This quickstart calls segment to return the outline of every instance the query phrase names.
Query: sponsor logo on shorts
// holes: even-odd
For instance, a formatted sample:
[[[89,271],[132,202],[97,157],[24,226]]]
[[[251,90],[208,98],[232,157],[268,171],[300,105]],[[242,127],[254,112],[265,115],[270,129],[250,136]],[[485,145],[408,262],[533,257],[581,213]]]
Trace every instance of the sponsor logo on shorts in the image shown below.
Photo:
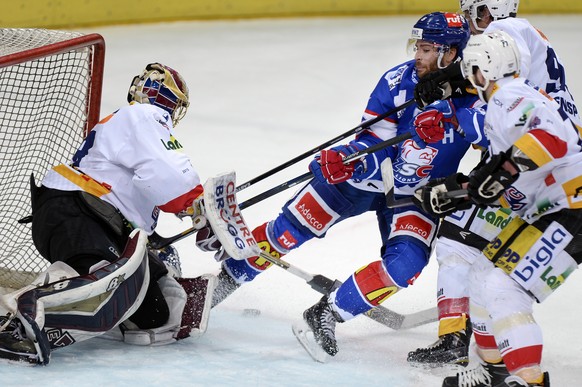
[[[323,235],[339,217],[339,214],[332,210],[315,191],[308,187],[305,191],[300,194],[289,207],[289,209],[298,220],[302,224],[315,234],[318,235]]]
[[[395,214],[392,225],[391,237],[402,235],[412,236],[419,239],[427,245],[430,245],[435,229],[434,223],[419,213],[412,211],[408,211],[401,214]]]
[[[540,268],[547,266],[567,245],[572,240],[572,235],[561,227],[550,226],[543,235],[534,245],[530,251],[513,271],[513,275],[523,282],[519,282],[523,285],[529,281],[535,275],[533,274],[542,270]],[[545,270],[541,276],[547,277],[549,270]],[[554,277],[550,286],[555,285],[556,281]]]

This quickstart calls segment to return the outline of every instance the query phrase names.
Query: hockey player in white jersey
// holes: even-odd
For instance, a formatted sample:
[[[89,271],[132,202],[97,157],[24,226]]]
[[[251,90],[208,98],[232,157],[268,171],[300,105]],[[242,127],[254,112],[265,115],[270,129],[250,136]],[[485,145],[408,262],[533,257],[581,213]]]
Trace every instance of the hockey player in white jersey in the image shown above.
[[[471,331],[469,320],[468,289],[464,280],[473,262],[498,227],[507,223],[505,219],[512,216],[504,211],[474,209],[457,212],[443,220],[436,248],[439,271],[437,285],[437,298],[439,313],[439,339],[432,345],[412,351],[408,354],[408,362],[432,366],[439,366],[447,364],[467,364]],[[460,0],[460,7],[469,21],[472,34],[478,34],[495,30],[502,30],[512,36],[520,52],[520,75],[542,88],[560,104],[561,111],[571,119],[578,127],[582,128],[577,108],[567,86],[564,67],[558,56],[545,36],[525,19],[516,17],[519,0]],[[426,103],[448,96],[451,90],[465,87],[459,64],[432,74],[420,81],[415,92],[417,103]]]
[[[466,187],[469,199],[481,206],[500,206],[511,209],[516,215],[486,247],[469,274],[471,314],[475,335],[476,351],[481,361],[477,367],[446,378],[442,386],[549,386],[549,375],[541,369],[543,343],[541,330],[533,316],[533,302],[542,302],[560,286],[582,261],[582,247],[579,241],[582,228],[582,173],[582,147],[578,130],[561,111],[557,102],[526,79],[518,76],[520,64],[519,51],[515,42],[506,32],[499,31],[471,37],[463,54],[462,71],[477,90],[481,99],[488,102],[484,131],[490,142],[489,149],[491,157],[471,172],[462,185],[431,184],[419,189],[417,199],[438,211],[439,207],[462,204],[467,198],[450,198],[446,192]]]
[[[174,134],[174,127],[184,116],[188,107],[188,89],[181,75],[171,68],[159,63],[151,63],[132,81],[128,95],[129,104],[103,119],[92,129],[68,165],[57,165],[47,172],[40,187],[31,178],[32,218],[32,237],[37,249],[52,265],[33,284],[0,298],[0,308],[6,316],[0,317],[0,358],[42,364],[49,363],[51,351],[107,332],[117,332],[118,339],[135,344],[164,344],[189,336],[193,329],[203,331],[205,327],[210,301],[216,278],[210,275],[191,279],[183,279],[175,250],[149,251],[146,246],[148,236],[155,228],[160,211],[191,217],[198,224],[204,221],[200,203],[203,191],[199,177]]]

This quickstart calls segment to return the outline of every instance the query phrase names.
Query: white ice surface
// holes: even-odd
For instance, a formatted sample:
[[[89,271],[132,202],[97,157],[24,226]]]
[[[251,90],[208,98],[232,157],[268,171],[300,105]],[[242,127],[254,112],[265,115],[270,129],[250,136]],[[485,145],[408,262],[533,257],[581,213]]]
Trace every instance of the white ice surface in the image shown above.
[[[124,104],[129,81],[149,62],[159,61],[180,70],[190,86],[191,108],[177,129],[177,135],[203,179],[221,172],[235,169],[240,184],[356,126],[371,90],[385,70],[408,59],[404,50],[408,34],[417,17],[400,17],[198,22],[95,28],[83,32],[99,32],[105,37],[107,45],[102,117]],[[207,335],[163,347],[138,347],[102,340],[88,341],[54,352],[49,367],[28,367],[0,364],[0,385],[5,386],[329,386],[438,386],[449,372],[441,370],[427,371],[410,367],[406,362],[407,352],[436,340],[436,323],[405,331],[393,331],[362,316],[337,327],[340,353],[324,365],[310,359],[291,334],[291,324],[320,297],[301,279],[276,267],[239,291],[212,311]],[[582,338],[578,332],[581,319],[579,298],[582,290],[580,274],[575,272],[561,289],[535,311],[544,332],[545,345],[543,365],[551,374],[553,387],[581,385]],[[344,222],[331,230],[325,239],[312,241],[286,257],[290,262],[306,271],[344,280],[356,269],[378,258],[380,241],[373,213]],[[566,66],[571,92],[581,100],[582,30],[580,15],[564,16],[534,16],[529,19],[549,37]],[[436,264],[433,259],[415,285],[388,300],[384,305],[403,314],[435,306]],[[219,270],[210,253],[199,252],[190,238],[178,243],[185,273],[191,276]],[[274,217],[293,189],[244,210],[245,219],[253,227]],[[239,193],[239,202],[307,171],[307,160]],[[158,230],[168,236],[190,226],[170,218],[163,218]],[[244,308],[261,309],[258,317],[243,317]],[[472,155],[462,165],[468,171],[476,158]]]

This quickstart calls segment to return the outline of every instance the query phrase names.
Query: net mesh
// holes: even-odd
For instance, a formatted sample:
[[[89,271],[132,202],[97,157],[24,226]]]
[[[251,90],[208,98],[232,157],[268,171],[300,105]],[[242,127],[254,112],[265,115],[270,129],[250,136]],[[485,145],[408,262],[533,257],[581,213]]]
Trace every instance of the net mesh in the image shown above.
[[[56,164],[67,162],[82,141],[87,117],[88,97],[91,73],[91,47],[85,47],[21,62],[0,68],[0,287],[19,288],[31,282],[49,264],[37,252],[31,239],[30,224],[20,224],[18,220],[31,214],[30,197],[30,177],[33,173],[37,181],[41,180],[48,169]],[[82,36],[78,33],[37,29],[0,29],[0,64],[12,54],[27,52],[34,58],[37,52],[36,48]]]

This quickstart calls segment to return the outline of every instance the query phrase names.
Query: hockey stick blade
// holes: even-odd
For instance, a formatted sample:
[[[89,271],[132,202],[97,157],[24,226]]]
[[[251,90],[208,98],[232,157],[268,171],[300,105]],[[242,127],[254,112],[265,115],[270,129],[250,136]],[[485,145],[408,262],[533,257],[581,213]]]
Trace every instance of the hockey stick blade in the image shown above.
[[[389,326],[393,329],[398,330],[408,329],[438,321],[438,311],[436,307],[434,307],[410,314],[399,314],[388,310],[389,313],[383,310],[376,308],[370,310],[365,314],[369,317],[387,326]]]
[[[367,312],[366,316],[394,330],[406,329],[422,325],[436,320],[436,315],[435,308],[415,313],[409,316],[400,314],[380,305]],[[302,270],[279,258],[273,257],[266,253],[262,252],[260,256],[275,265],[280,267],[305,280],[313,289],[322,294],[328,295],[338,287],[342,285],[341,281],[328,278],[320,274],[313,275]],[[435,319],[432,318],[433,314]]]

